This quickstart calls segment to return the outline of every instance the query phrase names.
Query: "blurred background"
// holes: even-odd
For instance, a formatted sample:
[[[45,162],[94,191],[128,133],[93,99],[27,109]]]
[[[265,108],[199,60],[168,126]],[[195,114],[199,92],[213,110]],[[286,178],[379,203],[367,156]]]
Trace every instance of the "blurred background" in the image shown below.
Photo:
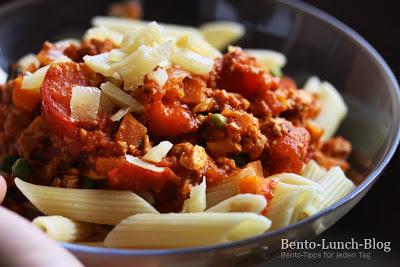
[[[377,183],[360,203],[336,224],[319,237],[332,241],[347,240],[351,237],[358,239],[369,238],[375,238],[380,241],[392,241],[392,251],[388,253],[372,251],[372,260],[323,260],[319,261],[313,260],[302,261],[298,260],[282,260],[278,257],[264,266],[291,266],[297,264],[304,264],[308,266],[320,266],[325,263],[334,266],[400,266],[400,233],[398,220],[400,188],[400,153],[399,148],[391,163]],[[365,38],[380,53],[390,66],[398,80],[400,77],[400,31],[397,5],[399,1],[385,0],[375,2],[360,0],[303,0],[306,2],[330,14],[345,23]],[[166,14],[179,14],[180,19],[189,23],[195,20],[194,14],[180,14],[179,13],[179,6],[192,6],[203,0],[188,0],[166,1],[144,0],[145,6],[155,4],[165,6],[165,13],[159,15],[166,18]],[[17,1],[0,0],[0,4]],[[204,0],[210,3],[211,0]]]

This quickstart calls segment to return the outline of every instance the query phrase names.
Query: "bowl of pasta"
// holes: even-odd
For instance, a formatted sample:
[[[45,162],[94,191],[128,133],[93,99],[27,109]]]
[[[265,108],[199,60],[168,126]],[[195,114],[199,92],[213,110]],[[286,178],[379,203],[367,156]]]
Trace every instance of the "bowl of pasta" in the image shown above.
[[[349,211],[370,189],[393,155],[399,141],[400,103],[398,84],[384,60],[362,37],[332,17],[301,2],[284,0],[262,1],[202,1],[195,5],[190,1],[180,1],[175,5],[153,1],[113,3],[109,1],[32,1],[16,2],[0,9],[0,170],[9,187],[4,206],[24,216],[89,266],[250,266],[269,260],[281,250],[281,239],[300,240],[313,238],[331,226]]]

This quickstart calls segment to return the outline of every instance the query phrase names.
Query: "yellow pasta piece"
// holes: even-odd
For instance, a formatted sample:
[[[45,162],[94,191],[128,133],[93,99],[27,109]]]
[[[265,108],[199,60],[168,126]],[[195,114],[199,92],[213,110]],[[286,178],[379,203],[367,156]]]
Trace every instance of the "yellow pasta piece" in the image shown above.
[[[202,25],[198,28],[208,42],[216,48],[220,50],[226,47],[230,44],[236,41],[241,38],[245,34],[245,30],[244,26],[239,23],[234,22],[230,21],[213,21],[215,22],[210,22]]]
[[[32,204],[36,206],[40,211],[46,215],[61,215],[79,221],[100,224],[115,225],[129,216],[140,213],[159,213],[156,209],[138,195],[130,191],[108,190],[79,189],[61,188],[42,186],[28,183],[16,177],[15,183],[18,188]]]
[[[129,217],[116,226],[105,239],[105,245],[109,247],[154,248],[174,248],[183,247],[202,246],[238,240],[243,239],[261,234],[268,230],[271,224],[270,220],[263,216],[257,215],[253,213],[213,213],[187,213],[151,214],[140,214]]]
[[[59,241],[70,242],[82,241],[85,240],[91,236],[93,232],[93,224],[86,223],[80,222],[61,216],[39,216],[32,221],[32,223],[49,236],[54,239]]]
[[[321,102],[322,106],[321,111],[314,120],[317,125],[318,125],[325,130],[321,138],[324,141],[330,138],[335,134],[341,123],[348,113],[348,109],[346,104],[343,98],[337,90],[333,85],[326,81],[322,82],[316,77],[310,77],[304,86],[305,91],[317,94],[318,97]]]
[[[317,196],[323,193],[321,186],[310,180],[295,174],[289,173],[283,173],[269,177],[277,180],[274,192],[274,196],[270,202],[269,211],[267,216],[272,220],[272,229],[276,229],[297,221],[307,216],[313,215],[303,212],[306,210],[310,212],[316,212],[317,210],[308,209],[308,207],[314,205],[313,202]]]
[[[331,205],[339,200],[345,196],[355,188],[354,184],[351,180],[347,178],[340,167],[333,167],[320,179],[319,183],[324,190],[326,195],[326,197],[322,199],[320,204],[321,208],[325,208]]]
[[[270,69],[274,69],[278,68],[280,69],[284,67],[287,61],[286,56],[283,54],[279,52],[273,50],[263,49],[244,49],[245,52],[253,56],[262,64],[266,67]]]
[[[306,164],[301,174],[301,176],[302,176],[311,180],[317,182],[325,175],[327,171],[322,167],[317,164],[314,160],[311,160],[310,162]]]
[[[267,203],[266,199],[263,195],[249,194],[239,194],[229,198],[206,210],[205,212],[252,212],[258,214],[266,207]]]

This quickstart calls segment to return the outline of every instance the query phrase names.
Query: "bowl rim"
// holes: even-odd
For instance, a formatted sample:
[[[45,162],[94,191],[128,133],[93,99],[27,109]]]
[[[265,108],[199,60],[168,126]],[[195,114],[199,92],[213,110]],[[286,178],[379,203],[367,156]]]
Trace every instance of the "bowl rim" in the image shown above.
[[[392,96],[391,101],[394,108],[394,118],[386,150],[375,167],[353,191],[337,202],[325,209],[303,220],[269,232],[267,232],[261,235],[234,242],[218,244],[206,246],[183,248],[165,249],[126,249],[112,248],[94,247],[83,245],[60,242],[64,248],[74,252],[93,254],[104,254],[118,256],[161,256],[185,254],[195,253],[214,252],[220,250],[233,249],[266,239],[276,237],[290,230],[313,222],[343,206],[362,192],[369,189],[378,179],[380,175],[387,166],[394,154],[400,141],[400,90],[397,80],[390,68],[380,54],[360,35],[348,26],[327,13],[304,2],[292,0],[274,0],[290,8],[299,10],[324,22],[330,25],[350,39],[357,45],[366,50],[373,60],[381,68],[392,85],[393,90],[391,90]],[[30,0],[26,1],[19,1],[0,6],[0,15],[21,7],[27,5],[43,1],[44,0]]]

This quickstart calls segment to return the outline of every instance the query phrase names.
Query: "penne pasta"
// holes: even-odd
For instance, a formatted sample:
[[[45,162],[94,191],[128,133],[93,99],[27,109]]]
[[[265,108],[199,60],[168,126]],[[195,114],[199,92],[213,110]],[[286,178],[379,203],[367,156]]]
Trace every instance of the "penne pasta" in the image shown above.
[[[283,54],[279,52],[273,50],[263,49],[245,49],[244,51],[255,57],[258,61],[266,67],[272,69],[278,68],[280,69],[284,67],[287,61],[286,56]]]
[[[352,181],[346,177],[344,173],[340,167],[333,167],[321,178],[319,182],[320,186],[325,190],[326,196],[322,198],[320,204],[321,208],[325,208],[331,205],[339,200],[345,196],[355,188],[355,187]]]
[[[105,240],[105,245],[109,247],[130,248],[173,248],[195,246],[202,246],[238,240],[261,234],[268,230],[271,224],[270,220],[263,216],[257,215],[253,213],[213,213],[180,213],[158,214],[140,214],[129,217],[116,226],[110,233]]]
[[[93,225],[88,223],[79,222],[62,216],[39,216],[32,221],[32,223],[49,236],[54,239],[59,241],[70,242],[82,241],[85,240],[91,236],[93,232]]]
[[[202,183],[199,184],[191,188],[190,197],[184,201],[182,212],[190,213],[195,212],[201,212],[205,210],[206,208],[206,181],[207,180],[203,179]]]
[[[249,194],[239,194],[229,198],[206,210],[205,212],[252,212],[258,214],[266,207],[267,203],[266,199],[263,195]]]
[[[228,177],[228,178],[214,186],[207,188],[207,193],[206,197],[207,201],[207,208],[213,207],[220,202],[227,199],[240,193],[240,185],[239,183],[241,178],[249,176],[263,176],[261,163],[260,161],[256,161],[248,164],[242,169]]]
[[[322,82],[316,77],[311,77],[306,83],[304,87],[305,91],[317,94],[318,97],[322,104],[322,108],[320,112],[314,120],[317,125],[318,125],[325,130],[321,138],[323,141],[327,140],[333,136],[336,132],[340,125],[340,124],[347,115],[348,109],[344,100],[340,94],[337,90],[333,85],[326,81]]]
[[[28,183],[16,177],[15,183],[18,188],[32,204],[36,206],[40,211],[46,215],[61,215],[79,221],[100,224],[115,225],[129,216],[140,213],[158,213],[158,211],[147,202],[139,196],[130,191],[106,190],[80,189],[75,189],[51,187],[36,185]]]
[[[311,215],[318,211],[317,209],[307,208],[314,205],[313,201],[321,194],[323,194],[322,188],[316,183],[310,180],[295,174],[289,173],[283,173],[276,175],[270,177],[276,179],[277,179],[276,187],[274,192],[274,196],[270,203],[268,215],[267,215],[272,221],[272,229],[282,227]]]
[[[304,177],[316,182],[319,182],[321,178],[325,175],[327,171],[322,167],[317,164],[314,160],[311,160],[310,162],[306,164],[301,174]]]

